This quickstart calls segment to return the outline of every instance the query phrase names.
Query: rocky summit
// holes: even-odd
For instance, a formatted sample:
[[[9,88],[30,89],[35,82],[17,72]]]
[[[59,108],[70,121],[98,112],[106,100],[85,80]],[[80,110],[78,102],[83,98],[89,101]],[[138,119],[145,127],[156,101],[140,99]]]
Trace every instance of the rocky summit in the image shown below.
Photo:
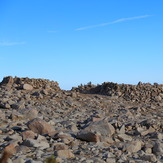
[[[5,163],[9,162],[18,163],[71,163],[156,163],[163,163],[163,86],[156,83],[152,84],[147,83],[145,84],[140,82],[136,85],[120,84],[108,82],[100,85],[93,85],[90,83],[73,88],[69,91],[61,90],[57,82],[41,79],[36,79],[12,77],[9,76],[4,78],[0,84],[0,163]]]

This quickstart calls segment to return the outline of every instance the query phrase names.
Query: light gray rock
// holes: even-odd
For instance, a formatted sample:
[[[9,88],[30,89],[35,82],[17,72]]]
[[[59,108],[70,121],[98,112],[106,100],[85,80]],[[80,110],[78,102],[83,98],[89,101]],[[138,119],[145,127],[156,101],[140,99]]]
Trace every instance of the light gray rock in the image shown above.
[[[0,119],[3,119],[4,120],[6,116],[5,111],[4,113],[1,109],[0,111]]]
[[[29,84],[23,84],[23,86],[22,86],[24,90],[30,91],[33,90],[33,86],[32,86]]]
[[[139,140],[135,140],[131,142],[126,144],[126,151],[133,153],[138,152],[140,149],[141,151],[142,146],[142,142]]]
[[[42,150],[50,147],[48,142],[35,140],[33,139],[27,139],[23,141],[23,145],[27,146],[28,147],[34,147],[42,149]]]
[[[106,163],[116,163],[116,159],[114,158],[107,158],[106,161]]]
[[[115,130],[113,126],[110,123],[109,124],[107,120],[101,120],[99,121],[91,122],[89,125],[78,133],[77,138],[88,141],[91,141],[96,142],[105,140],[105,138],[110,137],[115,133]]]
[[[13,140],[21,142],[22,141],[22,137],[17,133],[6,137],[6,139],[4,140],[9,141]]]
[[[121,134],[125,134],[125,125],[122,125],[118,131],[117,129],[117,133]]]
[[[132,137],[128,135],[124,134],[118,134],[118,139],[122,141],[132,141]]]
[[[13,160],[13,163],[25,163],[25,160],[21,158],[16,158],[18,159]]]

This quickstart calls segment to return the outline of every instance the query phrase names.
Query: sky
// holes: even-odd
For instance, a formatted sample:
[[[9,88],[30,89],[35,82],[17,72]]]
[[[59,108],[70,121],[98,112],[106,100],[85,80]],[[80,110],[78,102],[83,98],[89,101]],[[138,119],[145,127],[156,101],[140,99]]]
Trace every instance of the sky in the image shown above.
[[[68,90],[81,84],[86,84],[91,81],[94,84],[100,84],[104,82],[110,82],[132,84],[136,84],[140,81],[147,83],[152,83],[156,82],[162,84],[163,82],[163,0],[71,0],[41,0],[37,1],[31,0],[0,0],[0,81],[6,76],[38,78],[42,78],[57,81],[62,89]]]

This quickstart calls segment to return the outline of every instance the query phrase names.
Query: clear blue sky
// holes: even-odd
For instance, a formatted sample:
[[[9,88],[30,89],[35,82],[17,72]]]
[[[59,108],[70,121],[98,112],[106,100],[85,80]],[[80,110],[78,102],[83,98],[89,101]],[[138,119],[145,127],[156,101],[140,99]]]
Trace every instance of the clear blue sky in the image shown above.
[[[0,0],[0,79],[8,75],[21,77],[42,78],[58,81],[62,89],[69,89],[73,86],[87,83],[90,81],[95,84],[100,84],[103,82],[110,81],[120,83],[125,83],[136,84],[140,81],[153,83],[154,82],[163,83],[163,0]]]

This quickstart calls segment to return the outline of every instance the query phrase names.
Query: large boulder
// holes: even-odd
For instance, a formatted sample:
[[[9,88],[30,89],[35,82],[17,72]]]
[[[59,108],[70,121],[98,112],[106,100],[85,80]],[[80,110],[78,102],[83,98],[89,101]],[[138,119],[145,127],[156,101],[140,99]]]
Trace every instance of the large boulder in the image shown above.
[[[27,123],[28,128],[34,132],[38,134],[42,135],[46,134],[51,135],[55,134],[55,131],[53,127],[45,121],[41,119],[37,118],[36,118],[32,120]]]
[[[104,120],[103,120],[92,122],[86,127],[77,134],[77,138],[83,140],[93,142],[105,141],[107,138],[112,136],[115,132],[115,130],[113,126],[109,123],[108,122],[105,118]]]

